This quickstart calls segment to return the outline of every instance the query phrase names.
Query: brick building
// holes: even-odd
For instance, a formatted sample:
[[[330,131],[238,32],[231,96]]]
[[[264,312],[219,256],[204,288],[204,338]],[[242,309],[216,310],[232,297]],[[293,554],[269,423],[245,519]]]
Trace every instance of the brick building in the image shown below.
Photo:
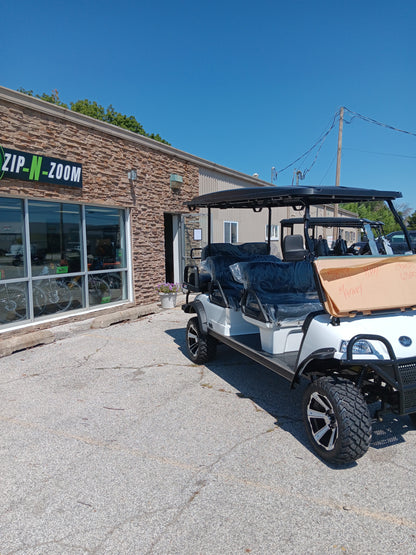
[[[184,202],[204,191],[201,183],[208,172],[227,185],[231,180],[234,186],[266,185],[265,183],[128,131],[0,86],[0,331],[3,335],[32,326],[46,327],[56,320],[87,317],[98,311],[108,312],[138,305],[145,305],[157,302],[156,284],[165,281],[180,281],[186,257],[184,250],[185,238],[189,236],[201,244],[205,234],[202,223],[192,214],[187,234]]]

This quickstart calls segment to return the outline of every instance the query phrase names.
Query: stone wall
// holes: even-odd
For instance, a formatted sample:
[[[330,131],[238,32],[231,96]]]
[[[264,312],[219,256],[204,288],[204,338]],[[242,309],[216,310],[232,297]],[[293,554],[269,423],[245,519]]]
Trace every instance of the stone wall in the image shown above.
[[[37,101],[40,108],[23,106],[0,98],[0,146],[83,164],[83,189],[6,179],[0,180],[0,196],[22,197],[41,200],[46,199],[84,204],[104,205],[131,209],[132,258],[135,304],[155,303],[157,296],[153,286],[165,279],[164,213],[178,213],[187,212],[183,203],[198,194],[198,182],[199,170],[197,166],[176,154],[160,150],[152,140],[136,140],[133,134],[125,133],[123,137],[117,136],[117,128],[107,125],[92,125],[90,118],[78,116],[71,122],[72,114],[68,109],[53,107],[53,116],[42,109],[43,102]],[[183,176],[183,183],[180,191],[171,191],[169,175],[173,173]],[[126,172],[136,168],[138,176],[135,182],[129,182]]]

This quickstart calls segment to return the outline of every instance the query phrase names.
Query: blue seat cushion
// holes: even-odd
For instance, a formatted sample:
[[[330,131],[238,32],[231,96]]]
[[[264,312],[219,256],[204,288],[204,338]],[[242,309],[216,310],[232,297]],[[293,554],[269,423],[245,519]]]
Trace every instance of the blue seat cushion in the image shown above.
[[[236,261],[236,257],[231,255],[216,255],[207,257],[203,264],[204,269],[210,273],[214,284],[219,283],[228,302],[233,308],[238,309],[244,286],[240,283],[235,280],[230,268]],[[272,255],[256,256],[245,255],[247,256],[237,258],[238,261],[250,260],[254,265],[260,261],[278,261],[278,259]]]
[[[303,260],[294,262],[268,261],[242,261],[233,265],[231,269],[234,276],[244,287],[246,291],[245,300],[246,313],[254,316],[258,314],[259,319],[264,319],[264,311],[271,322],[277,322],[283,320],[302,320],[311,312],[321,308],[315,284],[313,269],[309,261]],[[259,301],[263,309],[258,306]]]

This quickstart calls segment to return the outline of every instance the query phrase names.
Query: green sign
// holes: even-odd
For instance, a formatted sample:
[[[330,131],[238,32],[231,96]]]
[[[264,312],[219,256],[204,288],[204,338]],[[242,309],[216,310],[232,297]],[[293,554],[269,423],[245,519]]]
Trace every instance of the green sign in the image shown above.
[[[5,148],[0,146],[0,179],[8,178],[34,182],[38,182],[82,188],[82,164],[62,160],[28,153]]]

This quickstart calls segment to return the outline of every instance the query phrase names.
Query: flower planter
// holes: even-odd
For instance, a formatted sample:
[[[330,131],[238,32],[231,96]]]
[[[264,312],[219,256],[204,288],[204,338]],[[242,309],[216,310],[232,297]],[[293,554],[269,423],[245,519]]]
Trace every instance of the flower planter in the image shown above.
[[[162,308],[166,309],[170,308],[174,308],[176,305],[177,294],[178,293],[175,292],[171,293],[159,293],[160,300]]]

